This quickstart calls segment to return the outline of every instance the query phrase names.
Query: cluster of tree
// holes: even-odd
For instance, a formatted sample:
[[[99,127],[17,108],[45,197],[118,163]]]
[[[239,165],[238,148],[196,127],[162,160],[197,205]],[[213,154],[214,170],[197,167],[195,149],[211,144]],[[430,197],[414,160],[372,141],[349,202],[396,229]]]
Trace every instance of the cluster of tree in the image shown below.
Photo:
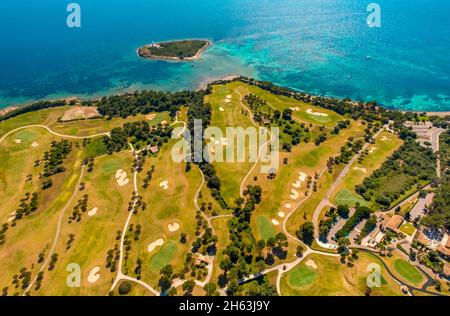
[[[377,220],[376,216],[370,216],[370,217],[366,222],[360,234],[359,239],[362,239],[372,232],[376,227],[377,225]]]
[[[153,174],[155,170],[155,165],[152,165],[149,171],[148,170],[145,179],[144,177],[143,184],[143,188],[147,189],[146,188],[148,187],[149,183],[152,179]]]
[[[52,186],[52,182],[50,177],[56,174],[64,172],[66,169],[62,164],[72,150],[72,143],[67,140],[62,140],[58,142],[56,141],[52,141],[50,151],[46,151],[43,158],[44,164],[44,171],[42,175],[42,188],[47,189]]]
[[[326,218],[320,221],[319,224],[319,238],[323,241],[327,241],[327,238],[330,231],[332,227],[333,227],[337,220],[337,214],[336,209],[332,208],[326,214]]]
[[[0,226],[0,245],[4,244],[6,240],[6,233],[9,227],[9,224],[7,223],[5,223]]]
[[[299,239],[300,240],[306,244],[311,246],[314,240],[314,224],[311,222],[305,222],[304,224],[300,225],[299,229],[296,232],[296,234]]]
[[[86,194],[81,198],[83,199],[78,200],[76,205],[75,205],[73,209],[72,214],[69,218],[68,224],[69,223],[70,224],[75,221],[78,222],[80,222],[82,218],[82,214],[86,212],[87,210],[88,199],[88,195]]]
[[[110,270],[113,273],[117,271],[119,259],[120,259],[120,252],[118,244],[115,244],[114,248],[107,251],[106,262],[106,268]],[[120,240],[121,236],[120,231],[116,236],[116,240]]]
[[[171,289],[173,278],[174,280],[174,274],[173,267],[170,265],[165,265],[160,271],[160,278],[158,282],[158,285],[162,293],[166,293],[170,295],[174,295],[174,291],[176,294],[176,289],[173,288]],[[169,290],[171,290],[170,293],[167,293]]]
[[[240,282],[244,277],[255,271],[255,265],[265,266],[264,261],[260,259],[258,264],[255,261],[255,254],[256,250],[254,241],[254,237],[250,225],[251,215],[254,210],[256,205],[261,199],[261,188],[257,186],[248,186],[246,190],[243,192],[244,198],[238,198],[235,203],[234,213],[232,218],[228,223],[230,244],[223,250],[222,259],[219,264],[223,272],[219,277],[219,285],[224,288],[228,283],[228,295],[241,295],[242,289]]]
[[[442,174],[440,180],[440,184],[436,191],[432,204],[429,209],[428,215],[421,220],[422,224],[430,228],[450,230],[450,130],[448,130],[440,136],[440,154]]]
[[[170,140],[172,130],[169,126],[158,125],[157,127],[153,127],[146,121],[138,121],[138,122],[125,123],[123,127],[116,127],[111,130],[110,136],[104,136],[103,141],[106,147],[107,152],[111,154],[114,152],[118,152],[126,148],[129,141],[137,150],[143,146],[161,146]]]
[[[15,274],[13,277],[13,279],[12,283],[17,290],[19,287],[19,285],[23,290],[27,289],[30,284],[31,280],[31,271],[27,271],[29,270],[25,267],[24,267],[20,269],[19,274]],[[22,285],[20,286],[20,281],[22,281]]]
[[[70,234],[68,239],[66,243],[66,250],[69,250],[70,249],[72,245],[75,240],[75,236],[74,234]]]
[[[362,206],[358,206],[354,214],[349,218],[341,229],[335,234],[334,239],[339,240],[344,237],[347,237],[350,233],[359,223],[365,219],[369,219],[370,215],[371,215],[371,211],[368,207]]]
[[[14,221],[19,220],[24,217],[29,215],[35,211],[36,211],[38,207],[39,195],[37,192],[33,192],[31,195],[28,191],[20,201],[20,204],[15,213]]]
[[[342,121],[339,121],[336,126],[335,125],[331,133],[335,135],[338,135],[342,129],[348,128],[350,125],[350,120],[346,120]]]
[[[132,115],[136,115],[140,113],[145,114],[152,112],[160,112],[169,111],[171,116],[174,117],[181,106],[189,106],[193,103],[203,98],[203,93],[191,91],[173,92],[175,93],[156,91],[136,91],[135,93],[105,97],[98,101],[88,101],[83,103],[84,105],[91,106],[97,106],[99,113],[109,118],[116,117],[120,117],[125,118]]]
[[[191,149],[192,149],[191,156],[192,160],[197,162],[196,163],[203,173],[208,187],[211,191],[212,195],[218,202],[222,208],[229,208],[221,195],[221,182],[216,173],[214,166],[206,161],[203,156],[203,149],[206,144],[203,141],[201,148],[195,148],[194,143],[196,135],[201,135],[203,140],[203,133],[200,133],[199,128],[203,130],[209,126],[211,121],[212,111],[211,105],[207,103],[203,105],[203,99],[201,99],[191,105],[188,111],[188,128],[191,133],[191,142],[192,140]],[[195,121],[201,122],[201,126],[196,126]]]
[[[374,171],[372,175],[364,180],[362,184],[356,186],[355,191],[368,201],[374,200],[382,209],[386,209],[390,207],[392,203],[415,186],[436,181],[436,172],[435,170],[436,158],[431,149],[422,147],[413,140],[407,140],[392,156],[388,158],[378,170]]]
[[[94,169],[94,157],[90,157],[85,159],[84,159],[82,163],[82,164],[87,166],[87,172],[92,173]]]
[[[50,258],[48,269],[48,271],[50,271],[54,270],[55,267],[59,257],[57,253],[54,253]]]
[[[176,57],[180,59],[188,58],[194,56],[204,47],[209,43],[205,40],[183,40],[179,41],[175,41],[159,43],[158,46],[146,46],[145,49],[149,51],[153,56],[168,57]]]

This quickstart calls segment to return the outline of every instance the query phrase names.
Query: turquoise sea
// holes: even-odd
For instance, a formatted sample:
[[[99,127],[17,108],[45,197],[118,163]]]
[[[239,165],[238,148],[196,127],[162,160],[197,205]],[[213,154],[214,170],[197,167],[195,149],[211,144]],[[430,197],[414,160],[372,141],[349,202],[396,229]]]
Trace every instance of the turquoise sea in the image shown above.
[[[450,111],[450,0],[183,0],[0,0],[0,107],[26,103],[34,100],[72,95],[92,97],[130,90],[149,88],[162,89],[194,89],[204,80],[235,74],[251,76],[308,92],[358,100],[376,100],[386,107],[413,110]],[[155,41],[179,39],[184,38],[208,38],[215,43],[199,61],[188,63],[171,63],[138,59],[136,47]],[[66,26],[66,7],[71,1],[81,5],[81,28],[71,29]],[[367,14],[366,7],[371,1],[381,5],[381,28],[369,28],[366,22]]]

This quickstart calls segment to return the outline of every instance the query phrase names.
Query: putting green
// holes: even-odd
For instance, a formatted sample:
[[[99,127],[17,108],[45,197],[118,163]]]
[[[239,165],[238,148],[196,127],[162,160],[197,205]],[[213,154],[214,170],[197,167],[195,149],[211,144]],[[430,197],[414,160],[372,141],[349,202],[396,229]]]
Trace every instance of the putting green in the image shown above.
[[[316,272],[313,268],[309,267],[301,266],[297,266],[288,276],[288,284],[294,288],[302,287],[310,284],[314,282],[317,276]]]
[[[336,196],[335,200],[337,204],[342,205],[355,206],[358,201],[360,205],[365,206],[369,206],[369,203],[352,192],[348,189],[345,188],[340,191],[339,192]]]
[[[170,241],[161,247],[161,248],[151,259],[150,265],[152,270],[155,271],[159,271],[165,266],[170,263],[170,262],[173,258],[175,254],[177,249],[177,245],[175,241]]]
[[[405,260],[401,259],[397,259],[394,263],[394,267],[397,272],[405,279],[410,282],[416,285],[418,285],[423,282],[423,277],[419,271],[413,266]]]
[[[274,237],[276,234],[276,230],[273,225],[266,216],[259,216],[257,217],[258,231],[260,238],[267,241],[270,237]]]

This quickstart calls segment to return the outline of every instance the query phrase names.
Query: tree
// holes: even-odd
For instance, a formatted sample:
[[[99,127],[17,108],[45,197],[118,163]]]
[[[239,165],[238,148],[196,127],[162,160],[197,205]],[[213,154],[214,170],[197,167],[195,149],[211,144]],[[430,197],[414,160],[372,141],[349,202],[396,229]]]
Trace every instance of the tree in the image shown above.
[[[301,257],[299,258],[303,257],[303,252],[305,251],[305,247],[301,245],[298,245],[296,251],[296,253],[297,257]]]
[[[185,295],[191,295],[193,290],[195,286],[195,281],[193,280],[189,280],[185,282],[182,287],[183,291],[185,291]]]
[[[257,248],[259,252],[259,257],[263,256],[262,255],[262,249],[263,251],[266,246],[266,242],[263,240],[259,240],[257,243]]]
[[[128,281],[123,281],[119,286],[119,294],[122,295],[126,295],[130,292],[132,288],[132,284]]]
[[[300,226],[298,231],[296,233],[298,238],[306,244],[311,246],[314,239],[314,224],[311,222],[306,222]]]
[[[341,216],[343,218],[348,218],[349,214],[349,207],[346,205],[338,205],[337,211],[340,217]]]
[[[207,283],[204,287],[204,291],[205,290],[207,296],[217,296],[215,295],[219,293],[216,292],[217,287],[216,284],[209,282],[211,283]]]

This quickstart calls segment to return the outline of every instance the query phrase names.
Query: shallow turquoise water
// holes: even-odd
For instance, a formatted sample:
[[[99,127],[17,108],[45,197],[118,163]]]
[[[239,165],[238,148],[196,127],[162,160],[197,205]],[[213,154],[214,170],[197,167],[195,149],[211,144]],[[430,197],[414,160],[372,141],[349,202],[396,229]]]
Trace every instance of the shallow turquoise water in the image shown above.
[[[376,100],[388,107],[415,110],[450,111],[450,0],[388,0],[378,1],[382,9],[382,28],[372,29],[366,26],[366,5],[373,1],[357,0],[189,0],[72,0],[1,0],[0,7],[0,107],[38,99],[72,95],[87,97],[110,94],[114,92],[147,88],[170,89],[192,89],[207,78],[217,78],[232,74],[241,74],[271,81],[303,91],[362,100]],[[177,39],[183,38],[207,38],[216,42],[199,61],[188,63],[171,63],[138,59],[135,51],[138,46],[155,41]],[[82,10],[82,28],[70,30],[66,25],[66,5],[70,2],[79,2]]]

